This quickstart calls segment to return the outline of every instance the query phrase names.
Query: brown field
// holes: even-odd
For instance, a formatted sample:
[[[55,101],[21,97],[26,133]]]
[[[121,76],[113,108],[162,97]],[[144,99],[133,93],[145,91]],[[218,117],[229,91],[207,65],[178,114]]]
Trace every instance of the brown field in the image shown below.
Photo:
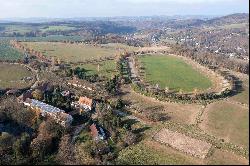
[[[213,103],[209,105],[208,106],[205,111],[202,117],[201,116],[202,122],[200,125],[200,128],[209,133],[228,142],[232,142],[233,143],[244,147],[249,148],[249,111],[247,107],[242,106],[238,104],[232,103],[228,101],[218,101],[220,102]]]
[[[0,62],[0,89],[11,88],[15,88],[20,89],[25,88],[32,83],[32,79],[31,81],[27,81],[21,80],[26,77],[30,77],[35,78],[33,77],[32,76],[32,72],[27,70],[25,67],[19,65],[9,64],[1,64]]]
[[[200,105],[192,104],[183,104],[175,103],[161,102],[153,99],[149,97],[143,96],[139,94],[138,94],[129,88],[124,86],[122,89],[124,93],[122,97],[123,100],[131,102],[131,107],[129,111],[138,113],[142,116],[145,116],[159,112],[163,113],[170,117],[169,120],[185,124],[195,124],[196,122],[196,118],[201,110],[203,109]]]
[[[204,159],[207,155],[212,145],[203,141],[192,138],[189,137],[184,135],[177,132],[174,132],[167,129],[161,129],[154,137],[155,140],[161,143],[166,144],[176,149],[191,155]]]
[[[249,161],[243,157],[241,157],[237,155],[234,154],[234,153],[222,150],[220,150],[216,149],[212,156],[208,158],[207,164],[210,165],[248,165],[249,163]]]
[[[242,78],[243,91],[235,96],[233,96],[230,100],[238,102],[249,105],[249,78]]]
[[[58,58],[62,61],[67,62],[71,62],[75,63],[79,62],[83,62],[91,60],[96,60],[101,58],[114,57],[116,56],[117,51],[115,47],[107,47],[95,46],[79,44],[58,43],[56,42],[23,42],[22,44],[27,48],[31,48],[44,54],[45,56]]]

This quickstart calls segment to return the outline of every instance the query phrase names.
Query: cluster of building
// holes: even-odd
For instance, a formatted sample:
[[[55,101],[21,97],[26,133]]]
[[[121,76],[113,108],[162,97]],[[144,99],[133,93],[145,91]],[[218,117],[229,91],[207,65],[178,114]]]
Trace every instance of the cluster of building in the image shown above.
[[[56,122],[64,127],[70,127],[73,121],[73,118],[71,113],[67,113],[63,110],[35,99],[34,100],[32,94],[33,90],[28,90],[20,96],[18,97],[18,101],[19,103],[23,103],[25,106],[29,107],[39,115],[43,117],[48,117],[53,118]],[[89,112],[94,110],[96,105],[96,101],[87,97],[80,97],[79,100],[71,103],[71,107],[75,108],[77,114],[82,114],[85,112]],[[102,127],[95,123],[93,123],[90,127],[91,133],[93,137],[93,139],[97,141],[106,139],[106,133]],[[37,88],[41,90],[43,90],[47,89],[48,84],[43,84],[37,87]],[[64,91],[61,93],[63,96],[67,96],[70,92],[68,91]]]

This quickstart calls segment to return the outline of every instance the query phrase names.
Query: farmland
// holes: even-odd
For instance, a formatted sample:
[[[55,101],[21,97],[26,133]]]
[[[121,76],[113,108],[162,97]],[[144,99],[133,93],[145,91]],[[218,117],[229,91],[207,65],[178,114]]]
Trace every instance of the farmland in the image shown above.
[[[184,91],[188,92],[192,91],[196,88],[200,90],[205,90],[212,86],[212,84],[210,80],[194,69],[183,61],[174,57],[164,56],[144,56],[139,59],[145,69],[145,80],[151,83],[152,84],[158,84],[162,88],[168,87],[168,88],[173,90],[177,90],[177,91],[181,89]]]
[[[245,147],[249,147],[249,134],[248,136],[249,130],[249,116],[247,108],[229,102],[219,101],[219,102],[209,105],[205,112],[201,126],[201,128],[218,137],[230,142],[232,142],[238,145]]]
[[[18,89],[27,87],[28,86],[26,85],[31,83],[30,81],[26,81],[22,80],[23,78],[28,77],[32,77],[32,73],[25,68],[21,66],[17,65],[5,64],[0,64],[0,69],[1,67],[0,74],[0,89],[11,88],[18,88]]]
[[[171,153],[171,150],[169,151],[165,150],[167,149],[162,149],[154,148],[154,145],[151,144],[146,142],[141,142],[141,143],[134,146],[132,146],[120,152],[119,156],[117,160],[117,164],[127,165],[148,165],[146,164],[153,165],[158,165],[171,164],[169,165],[176,164],[194,164],[194,162],[190,161],[185,157],[177,153]]]
[[[242,82],[243,90],[243,91],[235,96],[232,97],[232,100],[245,104],[248,104],[249,106],[249,78],[245,79],[243,79],[243,84]]]
[[[82,67],[87,70],[88,70],[88,74],[92,75],[93,74],[97,74],[101,76],[108,77],[106,78],[111,78],[112,76],[113,75],[117,73],[116,70],[116,64],[114,60],[109,60],[105,61],[97,63],[90,63],[81,65],[77,65],[77,66]],[[99,65],[99,73],[98,70],[98,63]]]
[[[37,51],[42,52],[45,56],[59,58],[62,60],[60,61],[70,62],[74,63],[87,61],[90,60],[96,60],[101,58],[110,57],[114,57],[116,52],[116,50],[115,49],[111,49],[87,45],[73,44],[60,43],[50,42],[25,42],[21,44],[24,44],[27,48],[31,48]]]
[[[76,28],[75,27],[71,27],[63,25],[59,25],[61,26],[51,26],[43,27],[40,29],[42,32],[55,31],[62,31],[75,30]]]
[[[1,41],[0,39],[0,60],[4,61],[9,60],[17,60],[22,58],[22,54],[16,50],[11,47],[8,43],[7,41]]]
[[[40,36],[36,37],[0,37],[1,40],[7,41],[16,39],[16,40],[20,41],[41,42],[58,41],[63,41],[67,40],[76,41],[82,40],[84,39],[80,36],[71,36],[55,35],[49,35],[45,37]]]

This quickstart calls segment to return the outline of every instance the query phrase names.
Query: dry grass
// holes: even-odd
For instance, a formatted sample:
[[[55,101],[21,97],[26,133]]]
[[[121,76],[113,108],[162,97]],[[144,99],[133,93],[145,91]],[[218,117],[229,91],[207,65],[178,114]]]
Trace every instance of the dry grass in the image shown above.
[[[0,64],[0,89],[11,88],[15,88],[19,89],[24,88],[31,84],[33,82],[29,81],[23,81],[22,79],[26,77],[32,77],[32,73],[26,69],[26,68],[19,65],[5,64]]]
[[[246,159],[235,154],[231,152],[223,151],[225,150],[220,150],[216,149],[212,156],[208,158],[207,164],[210,165],[248,165],[249,163],[250,162]]]
[[[203,108],[199,105],[193,104],[185,104],[175,103],[161,102],[153,99],[149,97],[143,96],[134,92],[128,87],[123,87],[122,89],[124,93],[122,97],[123,100],[128,101],[129,101],[133,109],[130,111],[134,111],[134,108],[137,108],[137,112],[141,111],[140,115],[144,116],[157,113],[158,112],[164,113],[168,116],[170,117],[170,121],[178,122],[184,124],[195,124],[196,122],[196,118],[201,110]]]
[[[176,149],[191,155],[204,159],[207,155],[212,145],[203,141],[192,138],[189,137],[179,133],[171,131],[167,129],[163,129],[157,133],[154,137],[155,140],[164,144],[166,144]]]
[[[219,138],[221,138],[225,140],[226,141],[231,142],[235,144],[249,148],[249,113],[248,108],[241,106],[241,105],[225,101],[221,101],[208,105],[201,119],[202,119],[202,123],[200,124],[200,128],[209,133]]]
[[[75,63],[80,62],[84,62],[88,60],[94,60],[107,57],[115,57],[117,51],[113,48],[108,48],[97,46],[86,45],[80,44],[68,44],[64,43],[46,42],[24,42],[21,44],[24,44],[27,48],[31,48],[37,51],[42,52],[45,56],[58,58],[62,61],[67,62],[71,62]]]

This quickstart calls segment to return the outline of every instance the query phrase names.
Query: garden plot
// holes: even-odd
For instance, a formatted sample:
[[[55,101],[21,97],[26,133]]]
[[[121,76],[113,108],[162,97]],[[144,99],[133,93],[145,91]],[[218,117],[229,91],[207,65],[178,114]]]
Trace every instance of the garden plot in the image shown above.
[[[154,137],[155,140],[161,143],[166,144],[176,149],[191,155],[197,157],[204,159],[207,155],[212,145],[206,142],[192,138],[186,136],[182,134],[168,130],[169,129],[163,129],[159,131]]]

